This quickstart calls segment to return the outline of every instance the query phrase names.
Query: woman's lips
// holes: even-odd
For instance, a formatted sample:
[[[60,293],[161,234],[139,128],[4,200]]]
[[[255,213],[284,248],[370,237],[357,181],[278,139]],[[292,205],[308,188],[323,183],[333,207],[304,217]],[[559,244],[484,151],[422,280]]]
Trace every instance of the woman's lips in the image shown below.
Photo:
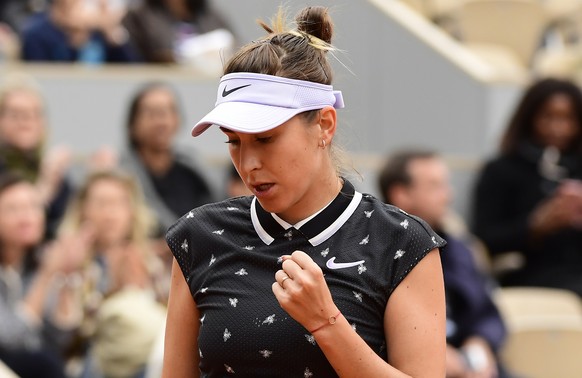
[[[269,192],[269,190],[275,185],[271,183],[265,183],[267,184],[263,184],[253,185],[253,191],[254,191],[256,195],[263,195]]]

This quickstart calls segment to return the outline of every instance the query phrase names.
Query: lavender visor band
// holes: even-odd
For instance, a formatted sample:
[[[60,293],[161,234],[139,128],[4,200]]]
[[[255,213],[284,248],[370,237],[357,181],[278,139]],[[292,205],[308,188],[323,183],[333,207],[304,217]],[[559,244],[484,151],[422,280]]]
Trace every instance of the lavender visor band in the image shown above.
[[[270,130],[280,125],[299,113],[331,106],[335,108],[343,108],[344,104],[341,91],[335,91],[331,85],[320,84],[307,81],[291,79],[270,75],[251,73],[232,73],[223,76],[218,87],[217,98],[214,109],[201,119],[192,130],[192,135],[197,136],[201,134],[212,125],[217,125],[237,132],[250,133],[258,133]]]

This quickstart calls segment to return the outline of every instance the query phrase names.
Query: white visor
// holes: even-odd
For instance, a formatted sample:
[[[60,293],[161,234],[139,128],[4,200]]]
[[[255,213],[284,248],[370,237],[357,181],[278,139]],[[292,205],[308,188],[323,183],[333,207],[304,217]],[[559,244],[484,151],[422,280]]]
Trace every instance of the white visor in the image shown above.
[[[192,136],[198,136],[213,124],[238,132],[249,133],[259,133],[275,128],[299,113],[331,106],[335,108],[344,108],[342,95],[340,91],[334,91],[332,86],[307,81],[291,79],[270,75],[251,73],[232,73],[223,76],[220,81],[215,108],[199,121],[192,130]]]

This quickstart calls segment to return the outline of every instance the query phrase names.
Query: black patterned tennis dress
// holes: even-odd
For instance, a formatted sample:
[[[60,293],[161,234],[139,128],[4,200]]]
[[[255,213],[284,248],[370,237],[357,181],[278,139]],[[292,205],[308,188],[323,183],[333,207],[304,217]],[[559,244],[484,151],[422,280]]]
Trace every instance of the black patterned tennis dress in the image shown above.
[[[181,268],[200,313],[199,352],[202,377],[286,377],[313,378],[337,376],[310,333],[280,307],[271,289],[276,271],[281,268],[281,256],[299,250],[306,251],[322,269],[336,305],[355,330],[379,356],[386,360],[387,354],[383,323],[385,309],[391,293],[420,260],[432,249],[444,246],[445,242],[421,220],[366,194],[362,195],[346,180],[340,194],[325,208],[315,215],[293,226],[273,214],[266,212],[254,197],[240,197],[200,207],[183,216],[167,233],[167,241]]]

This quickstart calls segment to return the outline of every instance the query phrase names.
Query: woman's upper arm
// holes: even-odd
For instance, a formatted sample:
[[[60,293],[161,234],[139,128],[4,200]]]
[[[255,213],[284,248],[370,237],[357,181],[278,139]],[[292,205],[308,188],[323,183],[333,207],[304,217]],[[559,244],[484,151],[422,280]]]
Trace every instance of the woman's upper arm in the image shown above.
[[[387,305],[384,319],[389,363],[406,374],[415,377],[445,377],[445,369],[446,334],[445,330],[446,322],[444,285],[439,251],[435,248],[425,256],[412,270],[397,287],[391,295]]]
[[[172,274],[165,335],[163,377],[181,378],[182,377],[199,377],[199,357],[197,341],[200,323],[199,322],[199,314],[196,305],[186,281],[176,260],[173,261]]]

